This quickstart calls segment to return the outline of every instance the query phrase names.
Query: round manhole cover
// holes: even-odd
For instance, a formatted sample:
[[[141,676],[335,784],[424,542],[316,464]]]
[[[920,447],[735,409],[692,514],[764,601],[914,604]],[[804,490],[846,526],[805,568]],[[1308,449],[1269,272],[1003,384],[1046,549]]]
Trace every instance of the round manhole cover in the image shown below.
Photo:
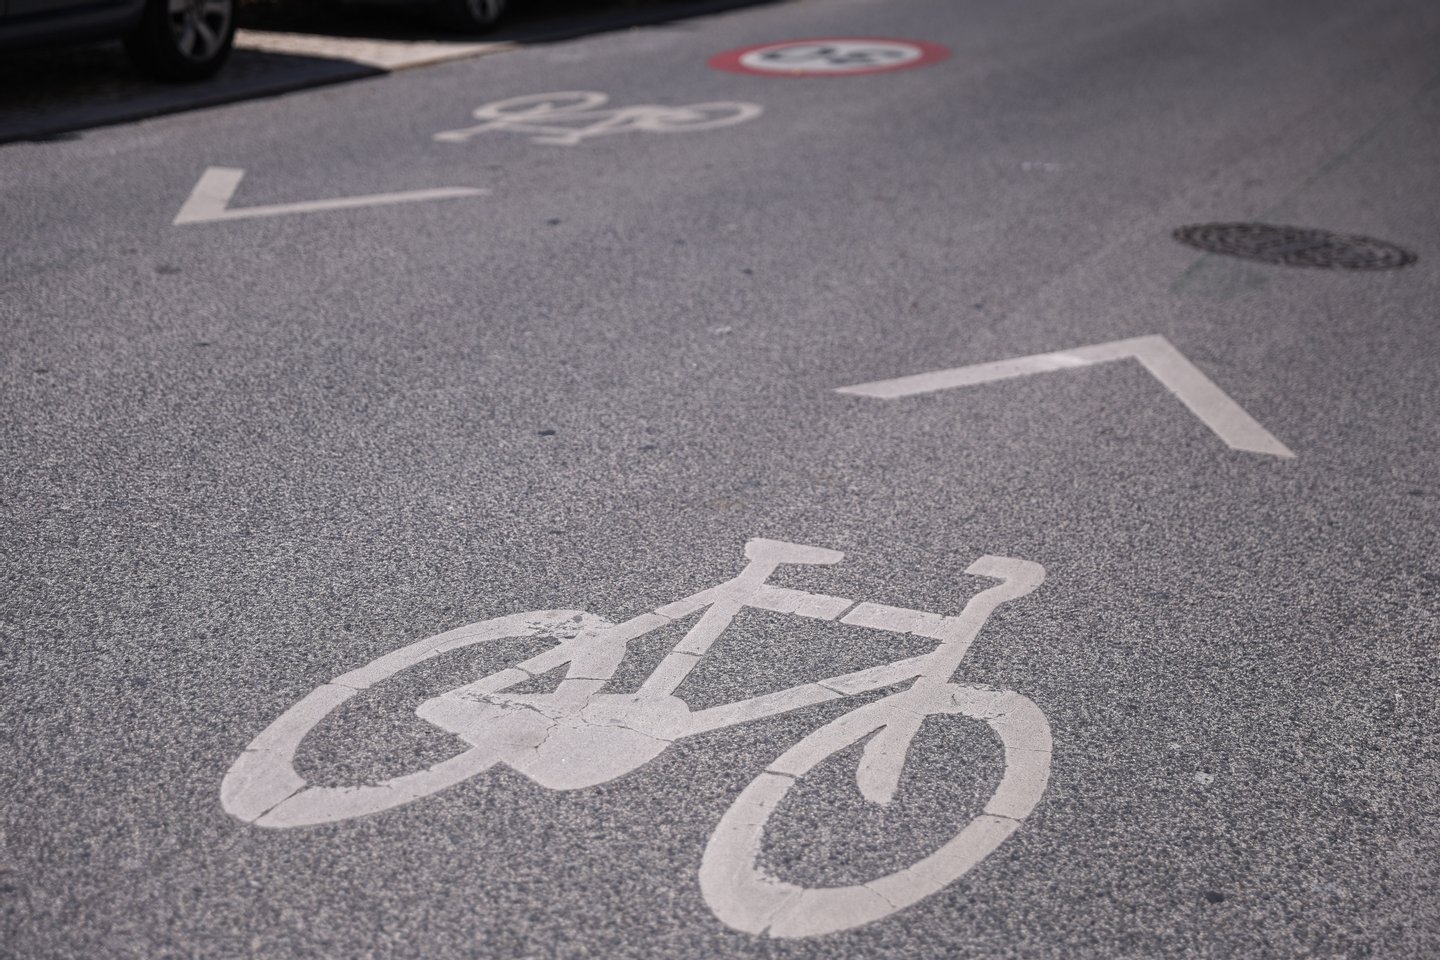
[[[1323,230],[1256,223],[1210,223],[1189,225],[1178,228],[1172,236],[1180,242],[1207,252],[1294,266],[1365,270],[1400,268],[1416,261],[1416,255],[1393,244],[1365,236],[1339,234]]]

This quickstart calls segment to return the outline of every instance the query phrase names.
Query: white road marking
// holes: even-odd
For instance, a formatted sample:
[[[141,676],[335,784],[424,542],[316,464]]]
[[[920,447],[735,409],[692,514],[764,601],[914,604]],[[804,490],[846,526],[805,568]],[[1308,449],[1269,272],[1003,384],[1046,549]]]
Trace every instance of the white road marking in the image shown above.
[[[890,399],[1126,359],[1136,359],[1232,449],[1292,459],[1295,454],[1257,422],[1162,336],[1150,335],[1072,349],[936,371],[839,388],[836,392],[885,399]]]
[[[847,929],[878,921],[944,888],[977,865],[1021,825],[1047,789],[1051,758],[1050,726],[1041,708],[1018,692],[951,682],[974,639],[996,609],[1037,589],[1046,577],[1043,566],[1015,558],[981,556],[966,573],[999,581],[971,597],[957,616],[944,615],[839,597],[775,586],[768,579],[781,564],[829,565],[844,558],[839,551],[759,538],[746,543],[747,566],[732,579],[619,624],[573,609],[499,617],[412,643],[316,688],[261,732],[233,764],[220,787],[221,804],[232,816],[260,827],[282,829],[341,821],[406,805],[503,764],[545,789],[578,790],[608,782],[646,765],[678,740],[911,681],[910,686],[852,710],[799,740],[753,780],[724,815],[707,845],[699,875],[702,895],[718,917],[735,929],[777,937],[806,937]],[[954,838],[926,857],[872,881],[836,888],[798,886],[768,877],[759,865],[763,831],[789,789],[823,760],[865,740],[855,779],[866,801],[888,805],[896,794],[912,742],[929,717],[986,724],[1004,750],[1005,773],[982,811],[957,811]],[[469,745],[445,761],[380,782],[348,786],[311,785],[296,771],[295,756],[303,740],[327,715],[404,670],[455,650],[516,637],[545,637],[555,645],[525,661],[419,703],[416,715]],[[927,637],[938,642],[929,653],[695,712],[675,691],[741,611],[748,607]],[[603,693],[631,641],[704,611],[636,693]],[[565,667],[565,677],[551,693],[508,693],[511,688]]]
[[[710,102],[678,106],[642,105],[623,107],[605,107],[609,96],[596,91],[561,91],[551,93],[524,95],[482,105],[473,112],[474,118],[483,121],[476,126],[437,133],[433,139],[442,142],[464,142],[485,131],[506,130],[533,134],[531,142],[572,147],[592,137],[631,131],[658,133],[709,130],[741,123],[760,116],[764,109],[757,104],[731,101]]]
[[[478,188],[441,188],[239,208],[230,208],[229,204],[245,174],[242,168],[208,167],[172,222],[176,225],[297,214],[382,205],[488,195],[490,190]]]

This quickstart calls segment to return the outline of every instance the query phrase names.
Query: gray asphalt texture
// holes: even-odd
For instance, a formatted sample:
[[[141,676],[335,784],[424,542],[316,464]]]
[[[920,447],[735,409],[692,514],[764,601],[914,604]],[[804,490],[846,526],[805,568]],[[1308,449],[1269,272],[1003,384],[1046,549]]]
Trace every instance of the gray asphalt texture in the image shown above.
[[[566,957],[1428,957],[1440,955],[1440,652],[1440,332],[1440,6],[1427,2],[807,0],[524,50],[0,150],[0,424],[4,641],[0,734],[0,954],[17,957]],[[1022,691],[1048,714],[1055,746],[1049,790],[1016,834],[958,883],[887,921],[813,940],[777,941],[731,931],[706,908],[695,876],[710,832],[743,786],[786,748],[854,702],[833,703],[683,742],[632,774],[593,789],[553,794],[504,769],[399,809],[330,826],[264,831],[225,814],[218,784],[262,728],[318,684],[425,635],[512,612],[567,607],[625,619],[734,576],[747,538],[765,536],[845,550],[840,566],[782,571],[778,583],[950,614],[983,585],[962,571],[982,553],[1042,562],[1048,582],[989,621],[958,678]],[[768,839],[766,864],[795,883],[852,883],[933,850],[983,804],[1001,768],[998,749],[979,726],[931,720],[920,733],[895,807],[868,809],[838,760],[799,787]],[[1136,363],[1117,363],[887,402],[833,393],[847,384],[1143,335],[1163,334],[1297,455],[1292,461],[1231,451]],[[440,660],[354,701],[314,733],[297,762],[312,780],[363,783],[435,761],[455,745],[412,714],[416,701],[527,655],[519,642]],[[914,639],[749,613],[680,691],[701,706],[922,652]],[[555,90],[603,90],[617,104],[755,101],[763,116],[719,131],[617,134],[562,148],[496,130],[459,145],[431,140],[492,99]],[[1417,252],[1415,266],[1371,273],[1288,268],[1200,254],[1169,239],[1177,225],[1215,220],[1288,223],[1377,236]],[[949,61],[884,75],[808,81],[712,71],[708,57],[745,44],[812,36],[905,36],[948,45]],[[483,198],[175,227],[169,223],[206,166],[244,167],[237,207],[450,185],[487,187]]]

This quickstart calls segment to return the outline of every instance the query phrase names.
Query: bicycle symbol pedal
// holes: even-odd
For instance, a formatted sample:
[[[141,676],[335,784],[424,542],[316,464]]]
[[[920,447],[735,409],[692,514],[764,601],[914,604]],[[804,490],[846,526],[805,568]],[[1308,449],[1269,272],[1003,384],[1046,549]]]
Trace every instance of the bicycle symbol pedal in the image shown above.
[[[226,811],[259,827],[291,828],[350,819],[415,802],[503,763],[548,790],[574,790],[605,783],[640,768],[680,740],[911,681],[908,687],[858,707],[809,733],[778,757],[739,794],[710,836],[699,872],[700,891],[716,916],[734,929],[777,937],[806,937],[857,927],[885,918],[947,887],[1003,843],[1037,804],[1048,782],[1051,742],[1047,717],[1030,699],[1016,692],[952,681],[983,624],[1000,605],[1028,594],[1044,581],[1044,569],[1031,561],[993,556],[980,557],[966,572],[1000,581],[972,597],[958,615],[949,616],[785,588],[767,582],[781,564],[837,564],[840,551],[756,538],[745,546],[747,565],[735,578],[621,623],[571,609],[497,617],[420,640],[318,687],[259,734],[229,769],[220,790]],[[824,760],[864,742],[855,780],[865,801],[886,805],[894,797],[912,743],[925,719],[949,715],[984,722],[1004,747],[1005,771],[982,812],[967,820],[954,838],[914,864],[864,883],[834,887],[806,887],[770,877],[759,865],[765,828],[791,790]],[[347,787],[309,785],[294,769],[295,752],[316,724],[352,697],[420,663],[473,645],[520,637],[551,638],[554,646],[516,665],[431,698],[417,707],[416,714],[468,747],[446,761],[378,783]],[[732,703],[692,711],[676,691],[738,614],[748,608],[935,639],[928,653]],[[632,641],[698,613],[699,617],[634,694],[603,693]],[[513,688],[564,666],[564,678],[551,693],[517,693]]]

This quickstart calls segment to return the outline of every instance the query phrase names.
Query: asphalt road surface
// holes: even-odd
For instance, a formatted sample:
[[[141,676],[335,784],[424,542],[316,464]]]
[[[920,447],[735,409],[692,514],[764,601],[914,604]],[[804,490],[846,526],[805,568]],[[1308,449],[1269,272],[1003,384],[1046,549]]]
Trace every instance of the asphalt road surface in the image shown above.
[[[808,0],[542,45],[279,97],[0,147],[0,424],[4,641],[0,719],[0,954],[20,958],[883,958],[1432,957],[1440,955],[1440,603],[1440,6],[1428,1]],[[1321,269],[1206,253],[1171,238],[1179,226],[1219,222],[1290,225],[1381,239],[1417,257],[1396,269]],[[899,38],[910,46],[814,49],[710,65],[729,50],[805,38]],[[839,388],[1038,355],[1044,359],[849,393]],[[1284,234],[1270,252],[1300,260],[1333,248]]]

